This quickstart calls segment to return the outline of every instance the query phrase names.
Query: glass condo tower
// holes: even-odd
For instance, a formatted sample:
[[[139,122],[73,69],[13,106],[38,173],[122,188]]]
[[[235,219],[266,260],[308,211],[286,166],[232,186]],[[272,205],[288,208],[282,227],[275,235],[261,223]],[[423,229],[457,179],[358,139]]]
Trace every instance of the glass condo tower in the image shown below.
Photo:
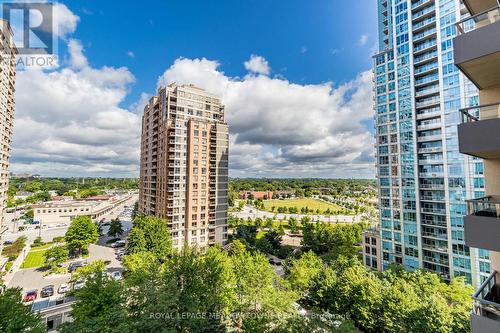
[[[490,274],[488,251],[466,247],[464,240],[463,218],[466,213],[465,200],[484,196],[483,160],[459,154],[457,128],[460,122],[459,109],[471,106],[478,105],[478,90],[454,65],[453,40],[457,33],[456,23],[469,14],[460,0],[378,0],[379,51],[374,57],[374,72],[377,175],[379,190],[380,218],[380,234],[382,242],[382,266],[384,270],[392,263],[403,265],[407,270],[424,269],[436,272],[448,280],[456,276],[464,276],[468,283],[478,285]]]

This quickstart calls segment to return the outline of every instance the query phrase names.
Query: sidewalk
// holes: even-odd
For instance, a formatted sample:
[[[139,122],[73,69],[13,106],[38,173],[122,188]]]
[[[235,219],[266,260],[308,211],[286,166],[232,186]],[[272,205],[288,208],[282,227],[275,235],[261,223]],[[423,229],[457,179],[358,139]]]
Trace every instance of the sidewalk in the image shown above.
[[[14,262],[13,265],[7,274],[3,277],[4,283],[8,287],[14,275],[20,268],[21,265],[24,260],[26,255],[27,255],[31,248],[31,243],[30,245],[28,241],[27,244],[20,253],[19,255]]]

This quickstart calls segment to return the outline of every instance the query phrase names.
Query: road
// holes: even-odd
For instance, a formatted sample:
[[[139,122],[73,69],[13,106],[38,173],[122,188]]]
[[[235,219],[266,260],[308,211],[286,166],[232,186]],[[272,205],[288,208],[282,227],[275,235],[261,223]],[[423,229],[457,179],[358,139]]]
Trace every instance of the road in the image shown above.
[[[254,219],[258,217],[262,218],[266,218],[268,217],[273,218],[275,215],[278,220],[289,219],[290,217],[294,217],[299,220],[306,216],[310,218],[313,221],[318,221],[334,223],[353,223],[358,222],[362,219],[360,215],[337,215],[327,216],[323,215],[303,214],[293,214],[273,213],[259,210],[251,206],[245,205],[241,212],[231,212],[231,214],[237,217],[245,219],[249,218]]]

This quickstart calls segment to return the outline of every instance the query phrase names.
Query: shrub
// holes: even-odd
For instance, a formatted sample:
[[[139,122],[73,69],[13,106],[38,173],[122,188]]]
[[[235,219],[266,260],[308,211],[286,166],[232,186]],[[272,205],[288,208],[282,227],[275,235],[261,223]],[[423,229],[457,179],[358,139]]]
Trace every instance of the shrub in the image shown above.
[[[22,236],[18,238],[10,245],[6,246],[3,250],[3,255],[5,256],[11,261],[15,260],[23,249],[25,245],[26,241],[26,236]]]
[[[65,242],[64,241],[64,236],[57,236],[59,237],[54,237],[52,241],[55,243]]]

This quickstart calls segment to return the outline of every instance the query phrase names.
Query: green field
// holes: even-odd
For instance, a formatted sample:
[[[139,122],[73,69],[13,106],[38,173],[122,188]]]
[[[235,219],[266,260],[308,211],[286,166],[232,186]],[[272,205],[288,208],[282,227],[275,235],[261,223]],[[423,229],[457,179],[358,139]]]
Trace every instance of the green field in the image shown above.
[[[21,268],[26,268],[39,267],[44,265],[45,261],[44,257],[45,251],[53,244],[48,244],[38,247],[36,247],[29,251],[27,255],[21,266]]]
[[[336,215],[344,213],[344,209],[337,205],[322,201],[317,199],[307,198],[300,198],[300,199],[268,200],[263,201],[264,205],[264,209],[271,212],[274,206],[274,212],[277,212],[278,207],[288,207],[286,208],[295,207],[298,209],[298,213],[300,214],[303,207],[307,208],[314,211],[314,213],[309,212],[309,214],[316,214],[317,209],[322,214],[329,209],[332,215]]]

